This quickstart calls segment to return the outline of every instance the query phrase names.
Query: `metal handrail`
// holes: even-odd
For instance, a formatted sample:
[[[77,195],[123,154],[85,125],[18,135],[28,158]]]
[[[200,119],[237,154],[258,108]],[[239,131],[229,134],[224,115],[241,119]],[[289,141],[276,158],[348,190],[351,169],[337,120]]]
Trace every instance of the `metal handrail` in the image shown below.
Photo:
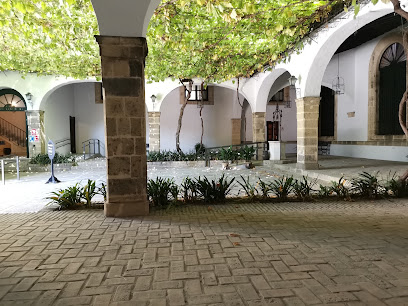
[[[9,161],[16,162],[16,166],[17,180],[20,180],[20,175],[19,160],[19,156],[14,157],[16,158],[0,158],[0,166],[1,170],[2,184],[5,185],[5,161]]]
[[[268,144],[265,140],[265,142],[254,142],[239,144],[233,145],[229,145],[213,147],[205,148],[205,166],[208,167],[210,166],[211,154],[211,153],[215,151],[216,152],[221,149],[224,148],[230,148],[230,146],[233,150],[240,149],[246,146],[253,146],[256,148],[255,153],[255,160],[259,160],[259,154],[260,148],[262,148],[262,152],[267,151],[267,148]],[[263,156],[260,157],[263,158]]]
[[[70,139],[71,138],[64,138],[66,139],[59,140],[55,142],[55,148],[57,149],[71,144]]]
[[[98,139],[89,139],[83,142],[82,143],[83,147],[83,151],[84,159],[86,159],[86,155],[88,154],[89,155],[101,154],[101,147],[104,147],[104,144]],[[87,151],[86,148],[88,148],[88,153],[85,152]]]
[[[27,146],[26,141],[27,137],[27,133],[13,124],[2,118],[0,118],[0,135],[5,137],[9,140],[15,143],[20,146],[25,147]]]

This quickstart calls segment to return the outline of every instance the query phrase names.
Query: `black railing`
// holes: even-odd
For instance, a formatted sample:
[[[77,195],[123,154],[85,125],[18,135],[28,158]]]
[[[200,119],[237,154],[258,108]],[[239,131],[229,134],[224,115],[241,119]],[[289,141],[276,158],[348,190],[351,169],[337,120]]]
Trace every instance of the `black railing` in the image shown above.
[[[83,147],[83,151],[84,159],[88,158],[87,157],[87,156],[90,157],[96,155],[102,155],[101,152],[104,152],[104,144],[98,139],[90,139],[83,142],[82,143]]]
[[[19,146],[24,147],[28,146],[27,145],[27,136],[26,131],[25,131],[21,129],[9,122],[1,118],[0,119],[0,136],[6,137],[9,141],[13,142]]]
[[[57,149],[63,147],[64,147],[71,144],[70,142],[70,138],[64,138],[66,139],[59,140],[55,142],[55,148]]]
[[[264,159],[264,155],[267,154],[268,148],[268,143],[266,142],[248,142],[250,143],[246,143],[235,145],[230,145],[214,147],[206,148],[205,151],[205,163],[206,167],[210,167],[210,163],[211,157],[218,153],[222,148],[226,149],[231,147],[233,151],[234,150],[239,150],[244,147],[246,146],[251,147],[255,147],[255,152],[254,154],[255,160],[262,160]]]

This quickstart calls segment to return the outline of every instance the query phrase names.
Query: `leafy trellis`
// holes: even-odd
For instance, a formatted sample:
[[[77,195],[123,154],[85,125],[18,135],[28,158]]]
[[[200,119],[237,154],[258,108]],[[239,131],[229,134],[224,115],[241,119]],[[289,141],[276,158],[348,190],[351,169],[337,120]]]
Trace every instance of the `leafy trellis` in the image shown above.
[[[52,0],[41,1],[37,0],[0,0],[0,71],[15,70],[23,73],[32,72],[40,74],[52,74],[83,79],[90,76],[100,76],[100,61],[98,47],[94,37],[98,32],[97,21],[90,0],[68,0],[64,1]]]

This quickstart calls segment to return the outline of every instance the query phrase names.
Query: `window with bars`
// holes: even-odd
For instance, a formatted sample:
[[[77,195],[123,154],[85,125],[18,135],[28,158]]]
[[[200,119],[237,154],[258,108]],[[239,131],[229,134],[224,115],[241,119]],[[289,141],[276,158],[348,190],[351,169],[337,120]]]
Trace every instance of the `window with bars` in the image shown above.
[[[192,87],[192,91],[189,99],[187,100],[190,101],[208,101],[208,86],[204,88],[204,86],[198,85],[193,85]],[[188,96],[188,92],[186,88],[185,93],[186,98]]]

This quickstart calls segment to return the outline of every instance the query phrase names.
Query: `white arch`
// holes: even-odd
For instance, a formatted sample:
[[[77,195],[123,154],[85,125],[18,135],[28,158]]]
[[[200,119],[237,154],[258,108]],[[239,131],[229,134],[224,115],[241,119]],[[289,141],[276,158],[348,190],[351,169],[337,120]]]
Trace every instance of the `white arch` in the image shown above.
[[[277,69],[273,69],[272,71],[264,73],[264,79],[263,77],[259,84],[258,93],[256,97],[256,101],[255,110],[257,112],[266,112],[266,108],[270,91],[273,85],[277,80],[279,78],[285,73],[289,71],[283,68],[279,68]]]
[[[156,111],[160,111],[162,103],[167,95],[177,88],[181,86],[180,82],[175,80],[168,79],[162,82],[146,83],[145,86],[145,101],[149,112]],[[235,79],[220,83],[209,83],[208,85],[221,87],[233,90],[236,94],[237,84]],[[239,93],[248,101],[247,93],[242,90],[243,86],[245,85],[246,79],[240,81],[240,88]],[[154,95],[157,96],[154,108],[150,96]]]
[[[122,0],[118,1],[106,0],[92,0],[92,4],[98,21],[100,35],[107,36],[138,37],[146,37],[147,28],[151,18],[155,10],[159,4],[161,0]]]
[[[45,95],[51,90],[57,86],[61,84],[67,84],[71,82],[80,82],[79,80],[75,80],[71,78],[60,77],[53,75],[44,76],[40,76],[34,73],[29,73],[24,75],[19,72],[15,71],[6,71],[0,75],[0,86],[12,88],[21,93],[24,97],[26,93],[30,92],[33,97],[32,99],[33,105],[28,104],[28,110],[39,110]],[[95,82],[96,80],[89,79],[88,81]]]
[[[77,80],[72,79],[70,80],[66,80],[65,82],[61,82],[50,88],[45,92],[38,106],[39,111],[40,110],[44,110],[45,106],[50,95],[58,89],[64,86],[75,84],[84,83],[94,83],[99,82],[95,79]]]
[[[301,91],[301,96],[305,97],[312,96],[320,96],[320,87],[323,79],[324,73],[329,63],[339,46],[351,35],[356,31],[371,22],[392,12],[393,8],[391,4],[386,4],[379,2],[375,6],[371,3],[364,6],[356,18],[354,18],[354,12],[342,13],[331,22],[327,29],[322,30],[312,42],[304,47],[304,49],[298,54],[292,54],[289,61],[286,63],[277,64],[277,68],[284,68],[289,71],[298,78],[297,86]]]

